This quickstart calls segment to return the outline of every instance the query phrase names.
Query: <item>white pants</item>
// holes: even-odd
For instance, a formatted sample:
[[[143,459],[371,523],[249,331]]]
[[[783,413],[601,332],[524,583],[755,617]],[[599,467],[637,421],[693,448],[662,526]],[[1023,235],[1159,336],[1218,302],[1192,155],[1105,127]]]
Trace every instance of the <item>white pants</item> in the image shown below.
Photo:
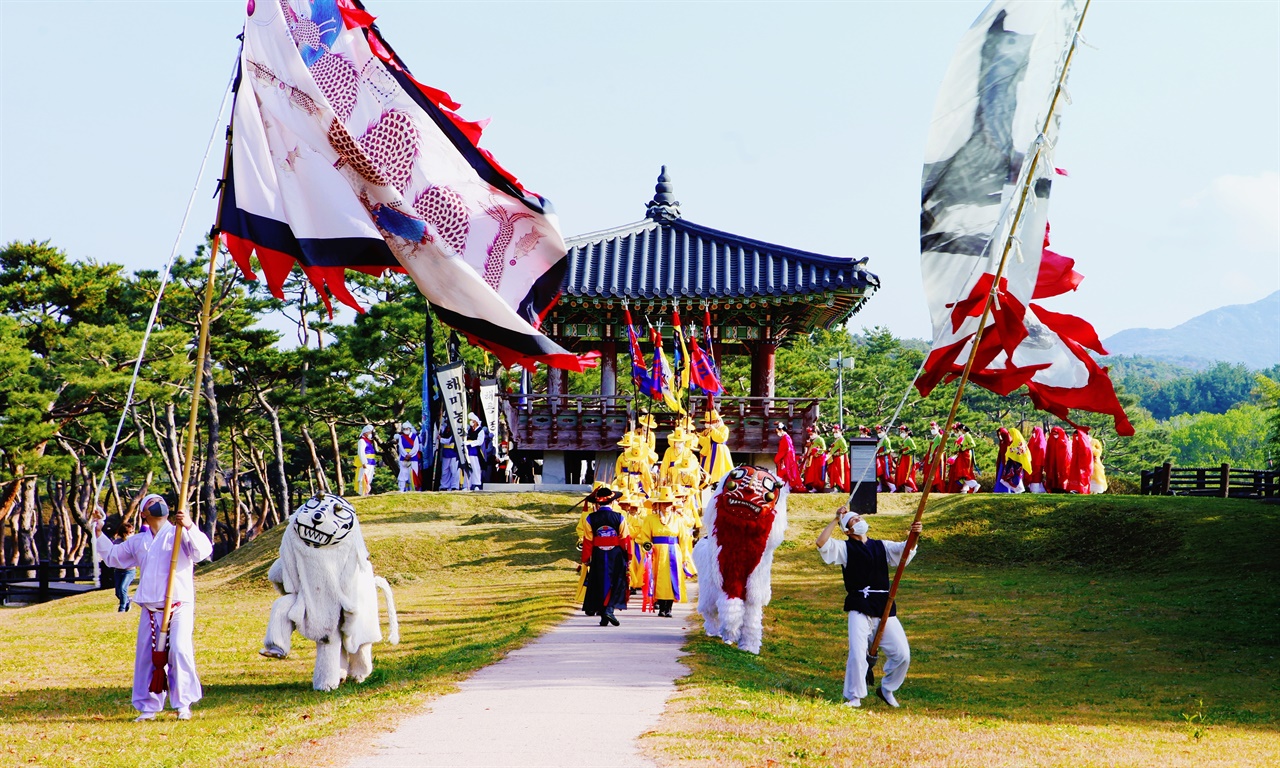
[[[361,496],[368,495],[371,493],[373,478],[374,480],[375,469],[374,465],[365,464],[361,466],[358,478],[358,491]]]
[[[168,694],[171,707],[175,709],[189,706],[202,698],[202,688],[195,666],[193,639],[193,606],[184,604],[172,611],[169,632],[169,663],[167,669]],[[152,657],[153,643],[152,624],[157,635],[163,620],[163,608],[152,611],[145,609],[141,610],[137,636],[132,698],[133,707],[140,712],[161,712],[164,707],[164,694],[150,693],[149,687],[154,667]]]
[[[412,460],[406,461],[399,461],[400,470],[398,480],[399,489],[401,492],[417,490],[414,483],[413,477],[417,462]]]
[[[851,610],[848,614],[848,650],[843,695],[845,700],[866,698],[867,694],[866,678],[867,666],[867,651],[881,620]],[[908,670],[910,659],[910,651],[906,635],[896,615],[888,619],[879,650],[885,657],[881,686],[887,691],[895,691],[902,685]]]
[[[442,458],[441,467],[441,476],[439,489],[443,491],[448,490],[458,490],[460,485],[460,470],[459,461],[456,456],[452,457],[447,456]]]

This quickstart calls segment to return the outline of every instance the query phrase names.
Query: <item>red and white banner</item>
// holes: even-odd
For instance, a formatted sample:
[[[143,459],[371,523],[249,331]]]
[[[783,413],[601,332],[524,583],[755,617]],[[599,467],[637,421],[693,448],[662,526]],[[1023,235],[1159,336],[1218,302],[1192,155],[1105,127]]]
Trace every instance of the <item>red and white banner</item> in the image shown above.
[[[541,363],[579,371],[596,363],[557,346],[536,330],[559,294],[566,249],[549,202],[527,191],[477,144],[483,124],[463,121],[448,95],[417,82],[373,25],[374,18],[353,0],[249,0],[233,117],[231,167],[224,185],[220,212],[224,243],[250,276],[250,255],[256,252],[270,287],[276,291],[297,262],[321,292],[360,309],[342,282],[345,268],[377,273],[389,268],[407,272],[441,319],[498,356],[504,365]]]
[[[1074,289],[1082,279],[1071,261],[1048,250],[1048,201],[1055,170],[1050,152],[1057,137],[1060,113],[1047,117],[1075,42],[1081,11],[1073,0],[1052,3],[999,0],[990,4],[963,37],[940,90],[927,143],[922,180],[921,245],[922,279],[933,323],[934,345],[916,387],[926,396],[938,383],[959,377],[969,356],[988,294],[995,293],[991,317],[981,339],[969,380],[1004,396],[1025,385],[1035,405],[1067,421],[1070,408],[1112,415],[1118,434],[1133,434],[1106,372],[1088,352],[1106,353],[1089,322],[1033,303]],[[994,280],[1008,242],[1010,251],[1002,278]],[[1014,223],[1024,188],[1029,190],[1020,220]]]

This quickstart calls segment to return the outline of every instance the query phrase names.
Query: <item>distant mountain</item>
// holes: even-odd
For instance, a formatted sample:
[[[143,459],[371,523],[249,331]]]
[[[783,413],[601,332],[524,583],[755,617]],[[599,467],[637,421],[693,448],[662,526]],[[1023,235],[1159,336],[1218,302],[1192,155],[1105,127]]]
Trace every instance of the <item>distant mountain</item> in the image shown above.
[[[1136,355],[1170,361],[1193,368],[1203,368],[1216,361],[1244,364],[1255,369],[1264,369],[1280,364],[1280,290],[1253,304],[1221,307],[1191,319],[1171,329],[1134,328],[1122,331],[1104,340],[1104,347],[1113,355]]]

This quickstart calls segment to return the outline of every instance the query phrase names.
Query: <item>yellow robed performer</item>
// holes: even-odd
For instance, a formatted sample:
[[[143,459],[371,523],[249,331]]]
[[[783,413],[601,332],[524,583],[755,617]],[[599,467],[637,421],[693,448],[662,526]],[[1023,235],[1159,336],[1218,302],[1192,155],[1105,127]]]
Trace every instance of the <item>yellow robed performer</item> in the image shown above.
[[[1105,493],[1108,488],[1108,484],[1102,459],[1103,445],[1099,439],[1090,436],[1093,458],[1093,465],[1090,478],[1090,493],[1094,494]]]
[[[634,494],[649,495],[654,485],[651,466],[657,454],[649,451],[643,440],[628,432],[618,444],[625,449],[618,459],[615,466],[615,482]]]
[[[699,450],[701,467],[706,476],[707,484],[713,485],[719,482],[734,466],[730,450],[726,447],[729,436],[729,429],[715,409],[703,413],[704,428],[699,435]]]
[[[653,453],[656,458],[656,431],[657,423],[655,418],[650,414],[643,414],[637,421],[637,425],[634,431],[635,435],[645,443],[649,451]]]
[[[673,602],[687,602],[688,594],[686,582],[687,568],[685,553],[688,549],[687,541],[689,532],[681,517],[674,509],[676,498],[669,487],[660,486],[645,503],[650,510],[632,536],[642,544],[650,544],[653,565],[654,597],[659,616],[670,617]]]
[[[1018,428],[1012,427],[1008,429],[1010,440],[1010,445],[1006,454],[1006,461],[1011,461],[1020,465],[1025,473],[1029,476],[1031,472],[1032,462],[1029,446]]]
[[[628,529],[633,532],[638,529],[645,514],[642,505],[642,497],[623,490],[623,495],[616,501],[616,506],[626,517]],[[628,577],[629,587],[633,590],[640,590],[644,584],[644,562],[646,554],[638,540],[633,536],[631,540],[632,555],[628,570]]]
[[[677,482],[675,478],[676,468],[684,463],[685,457],[689,452],[690,437],[681,424],[677,424],[668,438],[668,447],[662,457],[658,478],[660,484],[671,485]]]

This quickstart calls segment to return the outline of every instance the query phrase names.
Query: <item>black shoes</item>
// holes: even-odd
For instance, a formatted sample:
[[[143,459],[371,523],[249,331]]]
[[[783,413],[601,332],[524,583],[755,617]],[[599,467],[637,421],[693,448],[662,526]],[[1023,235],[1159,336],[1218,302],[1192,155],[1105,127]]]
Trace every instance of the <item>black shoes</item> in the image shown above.
[[[599,622],[599,626],[609,626],[609,621],[607,616],[602,616]]]
[[[601,616],[599,626],[607,626],[611,624],[613,626],[620,626],[620,623],[616,617],[610,613],[601,613]]]

